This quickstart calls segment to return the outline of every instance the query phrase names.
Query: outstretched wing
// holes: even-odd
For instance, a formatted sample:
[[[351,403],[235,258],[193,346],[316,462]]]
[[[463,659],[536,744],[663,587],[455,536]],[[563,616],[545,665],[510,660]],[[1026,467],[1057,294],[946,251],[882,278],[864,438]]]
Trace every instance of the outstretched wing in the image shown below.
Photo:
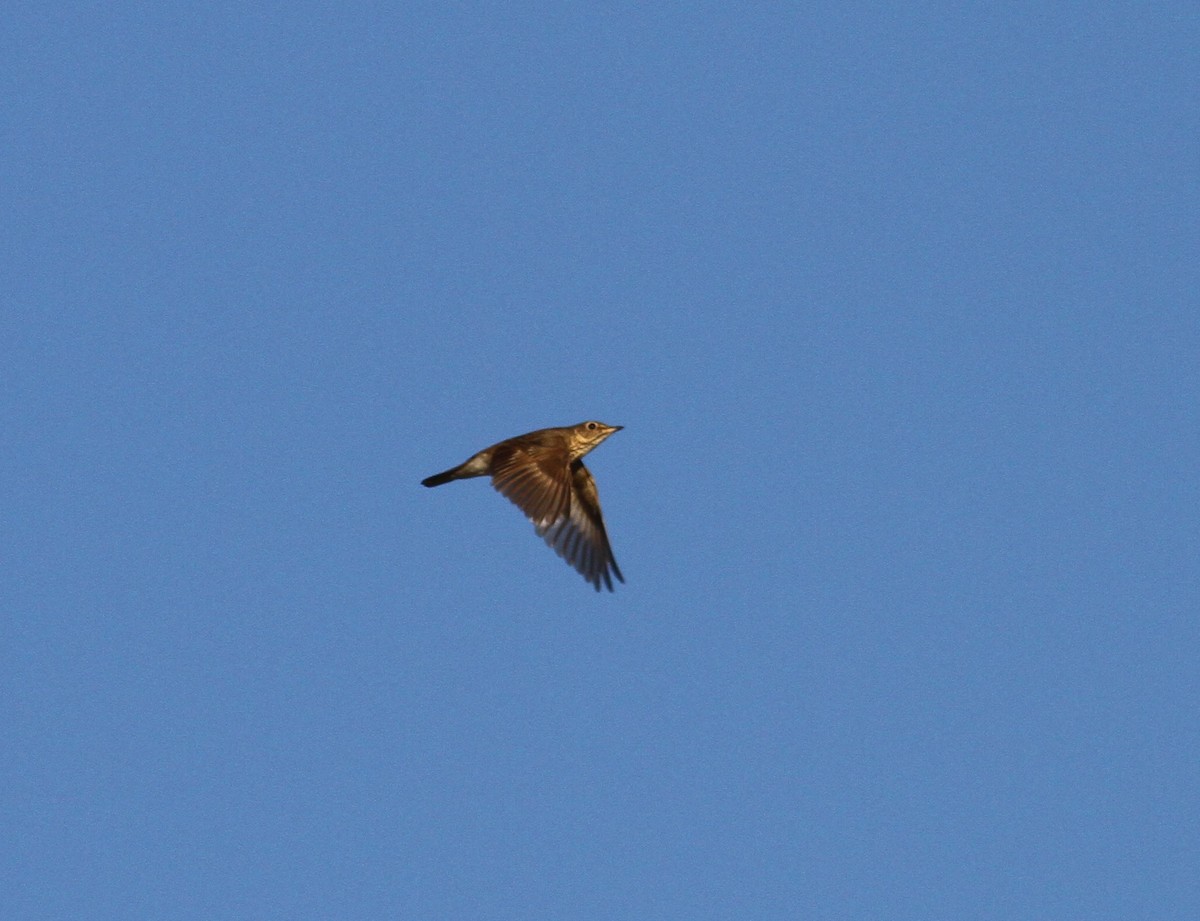
[[[492,462],[492,486],[520,508],[539,530],[550,525],[566,516],[570,502],[571,484],[568,455],[565,447],[560,451],[541,448],[532,452],[518,444],[502,443],[495,447]]]
[[[602,579],[609,592],[613,591],[612,574],[623,583],[624,579],[615,561],[604,525],[597,491],[593,477],[581,461],[577,460],[570,465],[571,482],[568,507],[555,519],[543,524],[535,523],[539,535],[565,560],[599,591]]]

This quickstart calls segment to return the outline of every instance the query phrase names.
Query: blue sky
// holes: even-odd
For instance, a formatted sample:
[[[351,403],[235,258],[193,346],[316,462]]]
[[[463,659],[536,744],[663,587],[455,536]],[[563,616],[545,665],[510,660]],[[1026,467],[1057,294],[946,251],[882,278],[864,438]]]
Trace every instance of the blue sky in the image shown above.
[[[1200,628],[1197,624],[1200,174],[1195,128],[1200,20],[1191,4],[891,4],[313,5],[113,4],[16,5],[0,40],[2,158],[0,656],[0,915],[12,919],[1120,919],[1200,916]],[[483,480],[424,490],[417,483],[500,438],[591,418],[626,426],[590,457],[626,585],[596,595]]]

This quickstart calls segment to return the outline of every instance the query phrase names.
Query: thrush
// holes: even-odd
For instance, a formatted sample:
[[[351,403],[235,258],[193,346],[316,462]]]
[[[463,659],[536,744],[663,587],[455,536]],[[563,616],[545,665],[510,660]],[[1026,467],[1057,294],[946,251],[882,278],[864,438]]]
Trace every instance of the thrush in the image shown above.
[[[542,429],[499,442],[475,454],[464,463],[423,480],[422,485],[432,488],[457,479],[490,476],[494,488],[513,502],[532,521],[539,536],[599,591],[602,583],[613,592],[612,575],[625,582],[613,555],[603,520],[595,481],[581,459],[622,426],[612,426],[591,420],[574,426]]]

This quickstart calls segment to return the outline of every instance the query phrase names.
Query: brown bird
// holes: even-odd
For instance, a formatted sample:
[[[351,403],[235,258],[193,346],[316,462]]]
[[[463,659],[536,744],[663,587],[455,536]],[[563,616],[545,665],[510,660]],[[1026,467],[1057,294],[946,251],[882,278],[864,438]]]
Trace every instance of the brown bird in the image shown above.
[[[614,591],[610,572],[624,582],[612,552],[602,517],[598,494],[593,477],[582,462],[581,458],[622,427],[589,421],[568,427],[542,429],[499,442],[483,450],[456,467],[424,479],[421,484],[430,488],[458,479],[491,475],[493,487],[517,505],[534,524],[537,534],[599,591],[602,579],[608,591]]]

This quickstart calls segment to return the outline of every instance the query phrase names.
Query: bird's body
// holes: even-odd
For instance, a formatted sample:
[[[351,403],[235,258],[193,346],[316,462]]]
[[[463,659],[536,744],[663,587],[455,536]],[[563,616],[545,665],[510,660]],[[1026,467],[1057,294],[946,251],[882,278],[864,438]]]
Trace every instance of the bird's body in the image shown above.
[[[591,421],[568,427],[542,429],[502,441],[484,449],[456,467],[422,480],[422,485],[432,487],[463,478],[490,476],[494,487],[519,507],[534,524],[538,534],[599,591],[602,583],[612,592],[612,574],[625,581],[613,557],[602,516],[595,482],[581,458],[622,427]]]

